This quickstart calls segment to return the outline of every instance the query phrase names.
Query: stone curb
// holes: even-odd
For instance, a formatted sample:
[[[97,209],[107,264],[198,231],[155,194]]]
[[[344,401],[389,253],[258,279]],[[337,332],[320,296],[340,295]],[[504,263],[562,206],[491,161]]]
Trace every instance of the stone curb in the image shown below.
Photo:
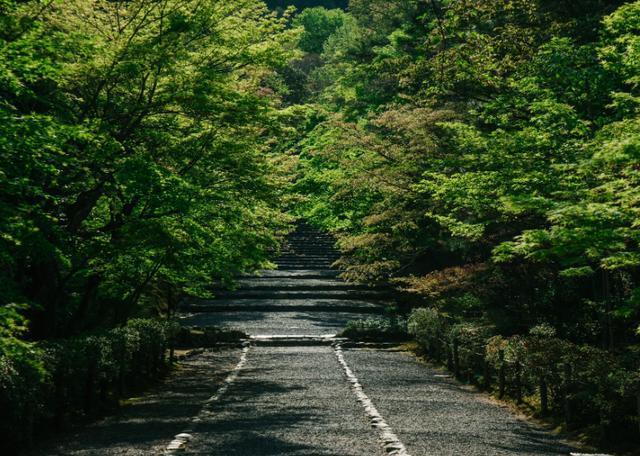
[[[212,404],[216,403],[225,393],[238,377],[240,371],[246,363],[249,351],[251,347],[250,342],[244,342],[240,360],[225,379],[222,384],[212,396],[204,402],[200,411],[191,421],[191,427],[174,436],[174,438],[167,446],[162,454],[165,455],[174,455],[179,453],[185,451],[187,443],[193,439],[192,434],[200,422],[213,414],[211,408]],[[200,353],[205,352],[202,349]]]
[[[377,431],[379,440],[380,440],[387,454],[391,456],[410,456],[407,450],[400,440],[393,432],[391,428],[377,410],[372,402],[364,392],[362,387],[358,380],[349,367],[345,360],[341,345],[338,343],[333,345],[333,347],[336,357],[344,372],[352,390],[356,397],[363,407],[372,427]]]

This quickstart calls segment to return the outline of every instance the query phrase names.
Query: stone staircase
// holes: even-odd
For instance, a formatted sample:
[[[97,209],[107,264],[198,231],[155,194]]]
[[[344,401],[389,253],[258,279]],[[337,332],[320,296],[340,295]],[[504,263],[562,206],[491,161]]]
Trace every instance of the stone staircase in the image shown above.
[[[338,272],[331,266],[340,255],[334,247],[334,240],[330,235],[323,233],[302,222],[283,244],[280,256],[276,259],[277,269],[261,271],[255,276],[239,277],[236,290],[215,290],[216,299],[195,301],[183,306],[183,324],[198,326],[216,326],[244,330],[248,335],[261,337],[282,336],[290,337],[297,336],[325,337],[338,333],[347,321],[381,313],[386,296],[384,290],[371,288],[363,285],[347,283],[338,278]]]

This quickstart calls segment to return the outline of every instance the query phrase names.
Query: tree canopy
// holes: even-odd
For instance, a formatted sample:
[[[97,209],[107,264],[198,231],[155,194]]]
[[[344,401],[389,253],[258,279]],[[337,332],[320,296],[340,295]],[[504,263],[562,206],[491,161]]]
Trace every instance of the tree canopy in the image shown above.
[[[278,178],[268,156],[269,142],[276,130],[273,98],[261,83],[272,70],[293,56],[296,31],[286,29],[286,17],[278,18],[258,2],[243,0],[222,3],[173,1],[95,2],[75,1],[48,4],[3,2],[0,63],[0,107],[2,171],[0,175],[0,248],[2,300],[30,306],[34,333],[46,335],[63,334],[93,322],[121,321],[136,312],[136,305],[146,300],[171,306],[182,292],[200,293],[212,277],[223,277],[264,263],[268,249],[274,246],[279,225]]]

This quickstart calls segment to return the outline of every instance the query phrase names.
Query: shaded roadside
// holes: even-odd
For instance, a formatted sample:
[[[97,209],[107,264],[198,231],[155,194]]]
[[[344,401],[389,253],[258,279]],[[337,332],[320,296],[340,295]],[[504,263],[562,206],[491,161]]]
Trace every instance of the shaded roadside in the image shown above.
[[[177,370],[148,393],[139,398],[130,399],[116,415],[108,417],[92,424],[79,427],[71,431],[52,437],[24,454],[26,456],[36,456],[71,455],[76,456],[121,455],[153,455],[161,453],[174,435],[182,431],[201,408],[203,402],[215,392],[219,384],[237,363],[240,353],[240,348],[204,352],[187,358],[180,362]]]

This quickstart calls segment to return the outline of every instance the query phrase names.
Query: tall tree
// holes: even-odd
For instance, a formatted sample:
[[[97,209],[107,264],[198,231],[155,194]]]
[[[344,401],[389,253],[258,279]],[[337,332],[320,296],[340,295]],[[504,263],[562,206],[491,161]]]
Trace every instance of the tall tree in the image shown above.
[[[10,26],[2,37],[0,64],[2,184],[2,258],[7,286],[2,299],[30,301],[35,332],[40,335],[72,330],[89,322],[121,321],[137,310],[137,304],[155,295],[152,289],[172,287],[197,293],[212,276],[229,276],[233,271],[258,266],[274,242],[273,231],[278,226],[277,193],[266,154],[275,103],[262,83],[272,69],[291,57],[297,32],[285,30],[287,17],[278,18],[259,2],[243,0],[222,3],[213,1],[140,0],[124,2],[74,0],[64,2],[8,4]]]

